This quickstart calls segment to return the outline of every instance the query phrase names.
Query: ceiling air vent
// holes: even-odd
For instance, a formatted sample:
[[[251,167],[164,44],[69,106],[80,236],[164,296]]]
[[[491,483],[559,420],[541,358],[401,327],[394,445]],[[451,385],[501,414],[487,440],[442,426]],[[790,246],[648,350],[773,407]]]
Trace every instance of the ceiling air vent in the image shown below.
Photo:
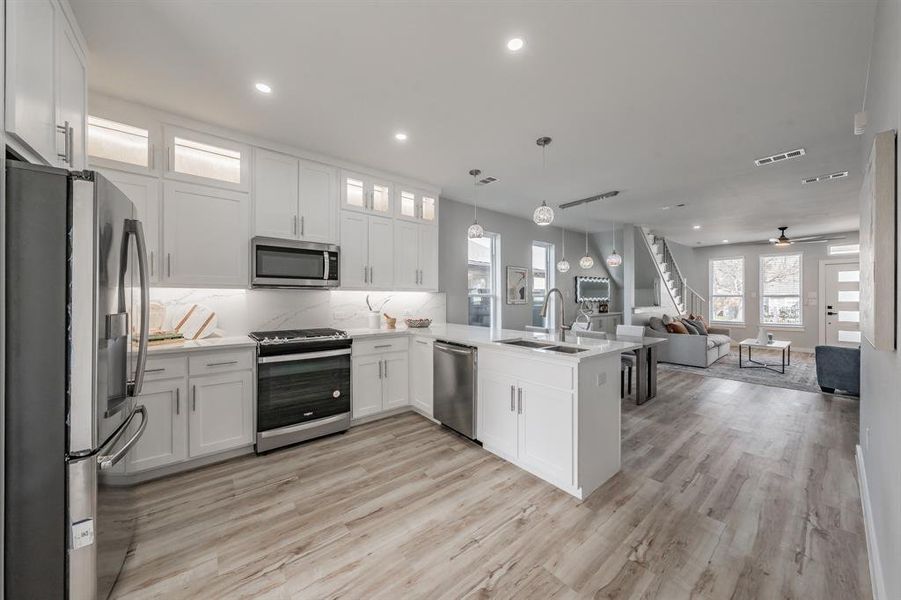
[[[762,166],[800,157],[806,154],[804,148],[800,148],[795,150],[789,151],[766,157],[760,158],[755,160],[755,164],[758,166]]]
[[[492,176],[488,176],[488,177],[483,178],[478,181],[478,184],[482,185],[486,185],[494,183],[498,181],[498,178]]]
[[[804,179],[802,179],[802,184],[808,184],[831,180],[844,178],[848,176],[848,171],[844,171],[838,172]]]

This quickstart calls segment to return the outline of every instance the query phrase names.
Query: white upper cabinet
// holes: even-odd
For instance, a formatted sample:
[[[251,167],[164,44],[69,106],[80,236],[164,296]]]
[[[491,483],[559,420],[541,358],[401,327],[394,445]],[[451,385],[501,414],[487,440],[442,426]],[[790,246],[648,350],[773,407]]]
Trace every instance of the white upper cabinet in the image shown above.
[[[148,176],[105,169],[100,171],[102,175],[111,181],[134,205],[136,209],[136,218],[142,223],[147,249],[151,283],[157,283],[161,281],[163,263],[160,251],[160,231],[161,205],[160,182],[158,177]]]
[[[246,193],[178,182],[166,181],[164,185],[163,204],[163,252],[164,282],[168,284],[218,286],[248,286],[249,226],[250,214],[249,199]]]
[[[336,230],[337,196],[337,169],[328,166],[257,148],[254,152],[254,230],[256,235],[334,244],[337,240]]]
[[[436,193],[427,192],[411,187],[395,184],[395,216],[400,219],[429,223],[437,222],[438,198]]]
[[[393,223],[391,219],[373,216],[369,220],[369,286],[376,289],[394,289],[394,257],[395,256]]]
[[[341,190],[342,208],[389,216],[393,215],[393,187],[390,182],[376,177],[342,170],[341,179]]]
[[[243,190],[250,190],[250,147],[233,141],[184,128],[170,125],[164,125],[164,140],[166,161],[164,175],[169,178],[215,186]]]
[[[422,223],[417,223],[399,220],[395,221],[395,288],[403,290],[414,290],[429,291],[438,289],[438,232],[436,227]]]
[[[293,157],[256,148],[254,154],[253,200],[254,204],[254,235],[292,239],[296,239],[300,232],[299,221],[299,161]]]
[[[103,167],[143,174],[154,173],[157,168],[155,152],[160,136],[158,125],[136,123],[131,121],[125,122],[88,114],[87,127],[87,153],[92,167]]]
[[[326,165],[310,161],[300,160],[300,239],[311,242],[334,243],[338,242],[337,227],[337,187],[338,169]]]
[[[341,270],[340,274],[341,286],[348,289],[395,289],[395,264],[394,223],[390,218],[359,214],[351,211],[341,211]]]
[[[69,168],[84,168],[84,144],[86,93],[86,60],[81,38],[63,6],[55,0],[12,0],[6,3],[6,91],[5,124],[13,148],[31,161]]]

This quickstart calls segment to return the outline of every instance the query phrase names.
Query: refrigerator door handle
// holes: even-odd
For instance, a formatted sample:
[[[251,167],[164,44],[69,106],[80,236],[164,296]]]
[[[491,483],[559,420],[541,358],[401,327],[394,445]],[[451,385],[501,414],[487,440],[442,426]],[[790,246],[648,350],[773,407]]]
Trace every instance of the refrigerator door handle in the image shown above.
[[[132,437],[119,450],[112,454],[108,455],[98,455],[97,460],[100,470],[107,470],[111,468],[123,459],[139,440],[142,436],[147,427],[148,421],[145,407],[142,405],[138,405],[126,421],[122,431],[124,432],[134,419],[136,415],[140,413],[141,417],[141,423],[138,429]],[[118,441],[119,437],[118,435],[113,442]]]
[[[147,249],[142,224],[139,220],[131,219],[126,222],[126,230],[135,236],[138,254],[138,265],[140,284],[141,308],[141,326],[134,380],[128,383],[128,395],[134,397],[140,395],[142,389],[146,366],[149,335],[149,284],[147,264]]]

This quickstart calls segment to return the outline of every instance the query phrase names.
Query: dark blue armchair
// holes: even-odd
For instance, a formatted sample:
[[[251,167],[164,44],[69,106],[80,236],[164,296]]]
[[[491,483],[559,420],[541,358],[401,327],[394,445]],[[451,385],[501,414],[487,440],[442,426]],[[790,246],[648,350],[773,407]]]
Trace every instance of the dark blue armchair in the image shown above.
[[[817,378],[818,384],[825,393],[834,393],[838,389],[853,395],[860,395],[860,349],[828,346],[816,346],[815,350]]]

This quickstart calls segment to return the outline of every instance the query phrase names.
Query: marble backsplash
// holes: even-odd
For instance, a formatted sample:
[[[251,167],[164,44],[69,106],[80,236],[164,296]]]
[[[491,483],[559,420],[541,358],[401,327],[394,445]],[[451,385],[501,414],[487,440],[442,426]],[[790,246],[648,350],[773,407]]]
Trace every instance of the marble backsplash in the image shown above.
[[[185,305],[200,304],[207,306],[217,314],[219,335],[240,335],[255,331],[318,327],[334,327],[344,329],[367,328],[366,296],[370,295],[373,303],[380,303],[391,296],[382,311],[400,319],[407,317],[427,317],[438,323],[446,323],[446,295],[442,292],[375,292],[353,291],[298,290],[199,289],[183,288],[151,288],[151,300],[163,304],[167,309],[167,326],[171,326],[172,319],[183,313]]]

